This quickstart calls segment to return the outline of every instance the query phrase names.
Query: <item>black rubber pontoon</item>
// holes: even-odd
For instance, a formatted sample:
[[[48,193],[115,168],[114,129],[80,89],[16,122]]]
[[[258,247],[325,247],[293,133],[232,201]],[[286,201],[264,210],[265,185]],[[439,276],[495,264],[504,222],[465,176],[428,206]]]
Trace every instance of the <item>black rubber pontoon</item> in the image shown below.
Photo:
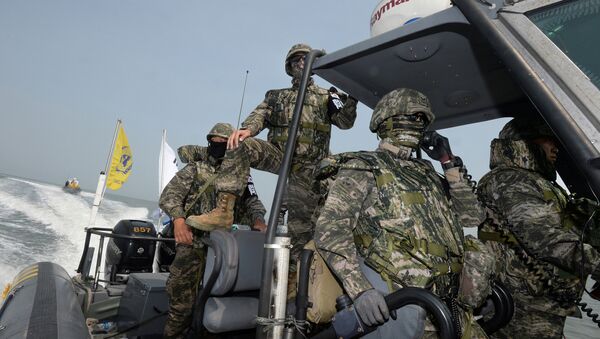
[[[68,274],[61,266],[48,262],[41,262],[30,266],[24,269],[16,276],[12,287],[0,310],[0,339],[20,338],[31,339],[74,339],[90,337],[83,313],[74,290],[74,287]]]

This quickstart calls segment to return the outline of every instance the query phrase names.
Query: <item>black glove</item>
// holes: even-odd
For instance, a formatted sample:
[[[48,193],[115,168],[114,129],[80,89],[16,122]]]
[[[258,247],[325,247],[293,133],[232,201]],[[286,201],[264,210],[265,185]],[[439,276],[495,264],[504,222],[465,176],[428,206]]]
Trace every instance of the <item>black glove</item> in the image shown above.
[[[596,300],[600,300],[600,283],[598,282],[596,282],[593,286],[591,291],[590,294],[591,297]]]
[[[421,143],[421,147],[424,152],[430,157],[443,163],[444,163],[452,159],[452,152],[447,138],[439,134],[435,131],[428,131],[424,133],[423,139]]]
[[[354,303],[354,306],[360,318],[365,325],[370,326],[380,325],[386,322],[390,317],[390,313],[387,305],[381,292],[375,289],[371,289],[361,293]]]
[[[330,115],[336,113],[337,113],[344,107],[344,103],[345,99],[343,94],[338,93],[337,89],[335,87],[331,87],[329,90],[328,107],[328,112]]]

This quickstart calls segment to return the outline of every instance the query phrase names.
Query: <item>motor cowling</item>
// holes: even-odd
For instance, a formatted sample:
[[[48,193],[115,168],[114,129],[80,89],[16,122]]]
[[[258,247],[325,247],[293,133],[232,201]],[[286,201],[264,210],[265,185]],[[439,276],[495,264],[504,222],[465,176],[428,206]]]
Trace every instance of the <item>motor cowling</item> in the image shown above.
[[[114,282],[123,280],[116,276],[136,272],[152,272],[156,243],[150,240],[136,239],[111,238],[108,244],[105,262],[107,279]],[[153,224],[147,221],[126,219],[118,222],[114,227],[112,233],[122,235],[142,237],[155,238],[157,234]]]

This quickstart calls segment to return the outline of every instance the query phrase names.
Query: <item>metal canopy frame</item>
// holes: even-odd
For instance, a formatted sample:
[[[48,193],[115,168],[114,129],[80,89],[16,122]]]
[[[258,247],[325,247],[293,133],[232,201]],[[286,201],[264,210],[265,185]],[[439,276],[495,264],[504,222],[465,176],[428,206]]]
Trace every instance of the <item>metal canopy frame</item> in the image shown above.
[[[509,73],[486,39],[470,24],[455,6],[428,17],[327,55],[317,60],[313,72],[352,95],[371,108],[388,92],[399,87],[414,88],[426,94],[431,101],[436,119],[432,128],[438,129],[473,123],[516,114],[532,112],[534,108]]]

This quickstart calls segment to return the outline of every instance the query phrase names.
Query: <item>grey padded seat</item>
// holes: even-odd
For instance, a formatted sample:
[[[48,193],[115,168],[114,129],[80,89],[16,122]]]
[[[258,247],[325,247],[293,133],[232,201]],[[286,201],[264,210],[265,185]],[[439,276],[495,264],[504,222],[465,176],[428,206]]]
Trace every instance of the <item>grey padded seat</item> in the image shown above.
[[[220,333],[254,328],[256,324],[255,318],[258,312],[258,297],[236,296],[239,292],[259,291],[260,290],[263,247],[265,240],[265,233],[241,230],[230,232],[217,230],[210,233],[210,237],[214,246],[218,246],[222,253],[222,267],[217,280],[205,305],[203,321],[204,327],[212,333]],[[214,264],[214,251],[209,247],[207,257],[207,261],[203,279],[205,286],[212,271]]]

